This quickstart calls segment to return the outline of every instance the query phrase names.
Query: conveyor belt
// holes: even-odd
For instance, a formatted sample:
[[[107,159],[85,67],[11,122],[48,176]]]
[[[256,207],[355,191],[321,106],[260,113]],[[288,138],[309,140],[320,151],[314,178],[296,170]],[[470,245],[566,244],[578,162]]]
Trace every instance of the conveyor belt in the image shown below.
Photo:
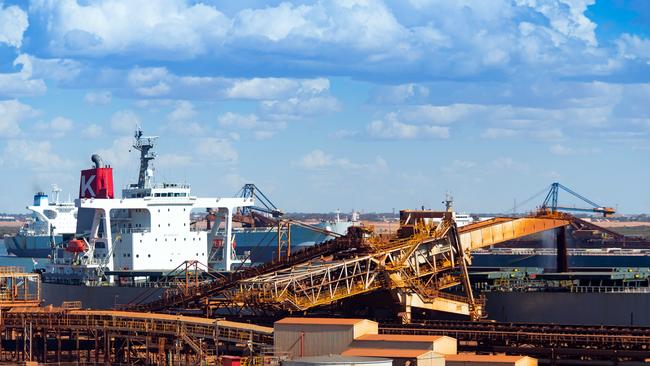
[[[650,327],[562,325],[523,323],[474,322],[458,321],[425,321],[415,324],[383,324],[380,328],[380,333],[394,334],[446,335],[459,340],[459,350],[477,352],[503,352],[515,354],[523,354],[543,358],[572,359],[580,358],[585,359],[628,360],[642,361],[650,357]]]

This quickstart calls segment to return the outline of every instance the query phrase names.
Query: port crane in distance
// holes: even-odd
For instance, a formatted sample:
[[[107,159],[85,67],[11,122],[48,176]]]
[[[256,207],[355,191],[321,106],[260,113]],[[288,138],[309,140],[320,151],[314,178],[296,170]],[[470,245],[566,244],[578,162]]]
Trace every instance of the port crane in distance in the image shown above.
[[[615,214],[615,209],[611,207],[606,207],[598,204],[579,194],[567,187],[555,181],[552,185],[540,209],[556,213],[554,212],[563,211],[586,212],[601,213],[605,217]],[[558,197],[560,189],[579,199],[593,207],[582,208],[558,206]]]

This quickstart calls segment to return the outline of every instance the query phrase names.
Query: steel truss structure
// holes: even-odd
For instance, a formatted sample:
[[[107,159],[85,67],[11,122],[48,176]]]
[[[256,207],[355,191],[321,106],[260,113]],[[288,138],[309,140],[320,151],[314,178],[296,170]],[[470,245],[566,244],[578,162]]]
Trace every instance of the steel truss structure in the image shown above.
[[[566,214],[543,212],[533,216],[518,218],[499,218],[458,228],[450,216],[437,223],[431,223],[423,220],[416,223],[413,234],[406,238],[386,240],[364,237],[361,230],[353,231],[346,237],[339,238],[261,267],[234,274],[229,278],[202,285],[189,295],[177,291],[151,306],[144,305],[151,310],[172,309],[193,304],[219,304],[234,309],[256,311],[303,311],[379,290],[388,290],[405,309],[405,320],[410,321],[410,308],[415,307],[467,315],[474,319],[485,317],[482,299],[475,299],[472,293],[467,268],[471,261],[471,251],[513,239],[570,225],[572,217]],[[465,291],[464,296],[453,295],[443,291],[461,283]]]

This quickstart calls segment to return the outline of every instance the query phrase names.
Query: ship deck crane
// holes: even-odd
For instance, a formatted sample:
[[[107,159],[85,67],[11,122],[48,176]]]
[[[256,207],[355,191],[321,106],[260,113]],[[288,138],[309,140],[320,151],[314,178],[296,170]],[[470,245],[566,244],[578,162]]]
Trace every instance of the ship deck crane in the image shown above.
[[[541,207],[542,210],[548,210],[552,212],[564,211],[585,212],[602,213],[604,217],[612,215],[616,212],[613,208],[600,205],[579,194],[567,187],[555,181],[552,185]],[[558,198],[560,189],[593,207],[587,208],[568,207],[562,206],[558,206]]]

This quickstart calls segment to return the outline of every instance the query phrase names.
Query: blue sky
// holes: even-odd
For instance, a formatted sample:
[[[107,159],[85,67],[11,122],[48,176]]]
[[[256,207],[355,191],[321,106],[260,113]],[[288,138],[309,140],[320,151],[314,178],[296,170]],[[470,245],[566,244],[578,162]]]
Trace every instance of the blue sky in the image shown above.
[[[90,165],[89,155],[99,152],[115,169],[116,184],[123,187],[137,178],[137,154],[128,151],[136,123],[160,138],[157,180],[190,182],[196,195],[232,196],[244,183],[255,182],[285,211],[379,211],[424,206],[438,208],[446,190],[454,195],[457,209],[470,212],[506,211],[557,180],[601,204],[615,206],[625,213],[649,212],[650,106],[650,3],[643,0],[540,0],[278,1],[126,1],[58,0],[10,1],[0,1],[0,186],[0,211],[21,212],[35,190],[49,190],[53,182],[74,196],[78,188],[78,171]],[[543,197],[520,209],[532,209]]]

